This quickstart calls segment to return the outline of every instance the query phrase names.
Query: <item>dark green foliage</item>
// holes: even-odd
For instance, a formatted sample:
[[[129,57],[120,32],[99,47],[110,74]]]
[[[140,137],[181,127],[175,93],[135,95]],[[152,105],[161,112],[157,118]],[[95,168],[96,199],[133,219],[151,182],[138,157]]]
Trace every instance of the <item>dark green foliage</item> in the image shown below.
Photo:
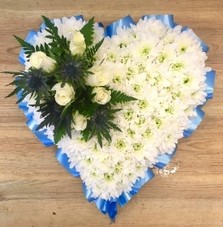
[[[6,97],[9,97],[13,95],[18,93],[18,91],[22,91],[21,97],[17,102],[17,103],[21,102],[29,93],[33,98],[33,95],[36,99],[38,105],[39,104],[41,99],[45,98],[46,99],[50,97],[50,88],[48,84],[48,78],[44,72],[42,70],[38,69],[30,68],[29,71],[13,72],[4,72],[7,73],[12,74],[15,76],[19,75],[14,81],[9,84],[10,85],[14,85],[17,87]]]
[[[42,51],[43,52],[47,55],[50,56],[51,55],[50,48],[45,42],[44,45],[42,43],[40,46],[36,46],[35,49],[36,53],[38,51]]]
[[[95,61],[95,56],[105,39],[103,39],[94,45],[94,18],[90,19],[80,30],[84,37],[86,46],[85,52],[81,55],[79,54],[73,55],[69,49],[70,43],[64,36],[60,36],[57,28],[51,20],[44,16],[42,17],[46,26],[45,30],[49,33],[46,37],[51,41],[47,44],[45,43],[38,46],[33,46],[22,39],[16,36],[15,37],[22,47],[28,60],[33,53],[39,51],[43,52],[49,57],[53,58],[56,62],[55,69],[51,72],[45,72],[41,69],[30,68],[26,71],[14,72],[5,72],[16,77],[10,85],[14,85],[17,87],[7,97],[11,96],[21,92],[21,98],[16,102],[20,102],[28,95],[35,98],[36,102],[33,106],[37,107],[43,120],[36,130],[38,130],[46,126],[54,126],[54,140],[57,144],[65,135],[72,136],[73,116],[77,111],[88,119],[86,128],[81,132],[84,140],[87,141],[95,136],[102,148],[104,138],[109,142],[112,140],[111,135],[111,130],[116,130],[121,131],[119,127],[113,123],[115,115],[120,109],[115,108],[116,104],[137,100],[134,98],[126,95],[119,91],[112,90],[108,87],[104,88],[111,91],[111,100],[105,105],[100,105],[92,101],[95,94],[92,94],[93,88],[85,84],[86,77],[92,74],[91,69]],[[61,106],[56,103],[54,96],[56,92],[51,90],[53,86],[58,83],[62,83],[62,88],[65,84],[69,84],[75,92],[75,98],[69,102],[66,106]]]
[[[81,87],[85,89],[85,77],[89,75],[90,73],[89,68],[84,60],[80,57],[76,55],[75,56],[71,57],[73,56],[68,57],[66,61],[62,62],[58,67],[57,79],[63,82],[64,84],[67,83],[71,84],[74,87]]]
[[[88,21],[89,22],[85,24],[80,31],[84,36],[85,40],[86,46],[89,47],[93,44],[94,30],[94,18],[92,18]]]
[[[36,52],[35,51],[35,50],[34,46],[28,43],[19,37],[14,35],[14,36],[16,39],[20,44],[22,46],[27,57],[30,57],[32,53]]]
[[[38,111],[41,113],[41,117],[44,119],[38,127],[37,130],[38,130],[45,126],[49,126],[54,125],[55,129],[54,130],[54,139],[55,143],[58,143],[62,137],[66,134],[71,137],[71,133],[72,115],[72,111],[67,111],[66,114],[63,114],[64,108],[56,103],[53,97],[49,100],[44,100],[42,104],[36,105],[39,109]]]
[[[104,40],[103,38],[102,40],[97,43],[86,50],[85,54],[86,58],[86,61],[89,67],[92,67],[93,65],[94,60],[95,62],[95,55],[99,49],[102,44]]]
[[[67,56],[65,55],[70,54],[69,46],[69,42],[64,36],[60,37],[58,33],[58,29],[51,21],[51,20],[44,16],[42,16],[45,24],[46,26],[46,31],[50,34],[45,37],[51,39],[51,41],[49,44],[50,49],[42,52],[44,52],[47,54],[46,52],[48,52],[49,56],[56,60],[58,62],[59,62]]]
[[[129,96],[125,94],[120,91],[112,90],[111,94],[111,98],[110,103],[114,105],[118,103],[123,103],[131,101],[137,100],[137,99],[131,96]]]
[[[84,140],[86,141],[90,140],[93,136],[96,136],[101,147],[103,146],[102,140],[103,138],[107,140],[109,142],[111,142],[111,139],[110,130],[113,129],[121,131],[116,125],[112,123],[112,121],[114,118],[114,113],[115,113],[120,110],[118,109],[111,109],[108,104],[107,106],[98,106],[97,110],[93,114],[88,122],[87,127],[82,133]]]
[[[39,129],[45,126],[56,125],[58,122],[62,113],[63,109],[63,107],[57,104],[53,97],[49,100],[43,100],[42,104],[34,105],[39,108],[39,112],[41,112],[41,117],[45,119],[44,120],[38,127],[38,129]]]

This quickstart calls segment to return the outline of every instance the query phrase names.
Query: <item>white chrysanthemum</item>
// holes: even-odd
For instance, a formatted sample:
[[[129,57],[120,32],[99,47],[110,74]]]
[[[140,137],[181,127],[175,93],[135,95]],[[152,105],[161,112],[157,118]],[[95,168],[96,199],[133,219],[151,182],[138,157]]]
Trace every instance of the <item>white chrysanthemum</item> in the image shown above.
[[[68,17],[64,17],[61,19],[54,19],[54,24],[58,27],[59,35],[63,36],[70,40],[72,35],[75,31],[79,31],[85,24],[86,22],[81,19],[78,19],[78,20],[74,17],[66,18]]]
[[[122,132],[111,131],[112,142],[104,142],[103,149],[99,146],[97,140],[93,138],[86,143],[82,140],[79,132],[73,132],[72,139],[66,136],[58,143],[58,147],[69,157],[70,167],[75,167],[88,188],[92,190],[93,196],[108,199],[120,196],[123,191],[128,192],[139,177],[144,177],[145,171],[156,163],[156,159],[159,154],[170,153],[174,150],[179,139],[183,137],[183,131],[188,128],[191,119],[195,114],[194,109],[205,102],[206,93],[205,74],[209,69],[205,67],[206,54],[202,51],[198,40],[191,30],[181,32],[181,25],[171,29],[158,20],[152,19],[141,19],[137,25],[133,25],[129,28],[117,28],[117,34],[111,38],[106,37],[96,56],[96,66],[100,68],[100,75],[106,75],[110,79],[109,86],[113,89],[119,90],[138,99],[137,101],[117,105],[122,110],[117,113],[114,122],[121,128]],[[69,39],[73,32],[82,28],[85,22],[72,17],[54,21],[60,33]],[[37,45],[47,41],[45,37],[48,33],[43,30],[41,34],[40,31],[35,38]],[[100,40],[103,34],[103,29],[95,25],[95,42]],[[29,107],[34,116],[37,123],[41,122],[40,113],[33,107]],[[53,137],[53,128],[48,127],[46,133],[49,138]]]

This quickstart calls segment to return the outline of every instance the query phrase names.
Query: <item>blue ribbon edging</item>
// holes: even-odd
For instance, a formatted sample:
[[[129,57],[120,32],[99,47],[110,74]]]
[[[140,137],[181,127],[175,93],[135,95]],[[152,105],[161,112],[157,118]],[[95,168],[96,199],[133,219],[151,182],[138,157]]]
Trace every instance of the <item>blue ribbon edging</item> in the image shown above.
[[[149,181],[154,177],[152,170],[148,168],[143,178],[138,178],[132,187],[130,192],[124,192],[117,198],[111,198],[108,200],[93,197],[91,189],[88,189],[86,185],[83,182],[83,190],[87,200],[90,202],[94,202],[99,210],[104,214],[108,214],[111,219],[114,220],[117,214],[117,205],[123,206],[135,195],[136,195],[143,185]],[[28,112],[28,103],[22,100],[18,105],[25,115],[27,119],[27,125],[30,129],[38,138],[45,146],[51,146],[55,143],[46,137],[45,130],[36,130],[37,126],[33,117],[33,113]],[[123,18],[114,22],[106,27],[104,35],[111,37],[117,34],[117,27],[123,27],[130,28],[131,24],[135,24],[134,20],[129,16]],[[191,119],[189,128],[184,131],[184,137],[190,136],[196,129],[201,122],[204,116],[204,113],[201,109],[202,106],[197,106],[195,110],[197,116]],[[58,161],[72,176],[76,177],[80,177],[79,172],[74,168],[70,168],[69,157],[59,149],[58,149],[56,153],[56,157]],[[212,70],[206,74],[206,81],[207,87],[206,92],[207,94],[206,101],[213,97],[214,84],[216,71]],[[174,21],[173,15],[165,14],[167,15],[144,15],[141,19],[150,18],[154,18],[160,20],[169,27],[173,28],[177,25]],[[164,168],[172,159],[176,152],[177,148],[175,148],[171,154],[163,154],[158,156],[156,161],[155,167],[160,168]],[[35,40],[35,36],[37,32],[32,30],[28,34],[25,41],[32,44]],[[200,38],[196,36],[200,44],[203,51],[207,53],[208,51],[208,47]],[[19,62],[24,65],[25,63],[25,59],[24,50],[22,49],[19,55]],[[80,16],[75,16],[76,19],[80,19],[84,20],[83,15],[78,15]],[[45,28],[44,22],[40,27],[40,31]],[[184,27],[181,32],[187,31],[189,27]],[[20,92],[16,95],[20,98],[22,93]],[[99,26],[103,26],[100,22]]]
[[[110,218],[114,221],[115,218],[117,214],[117,205],[123,206],[136,194],[137,194],[141,187],[147,182],[151,180],[154,176],[154,175],[151,169],[147,169],[147,170],[144,177],[142,178],[138,178],[134,184],[129,192],[124,192],[117,198],[112,198],[108,200],[103,199],[99,198],[95,198],[91,189],[88,189],[84,182],[83,185],[83,189],[86,199],[90,202],[94,202],[99,210],[104,214],[108,214]],[[80,176],[79,172],[74,168],[76,167],[70,168],[70,166],[69,159],[66,153],[63,153],[62,149],[58,149],[56,153],[56,157],[59,162],[71,175],[76,177],[80,177]]]
[[[130,28],[132,23],[134,26],[135,24],[135,23],[133,19],[129,15],[125,17],[124,17],[121,19],[114,22],[106,27],[104,35],[105,37],[107,36],[112,37],[112,36],[117,34],[117,28],[119,27],[123,27]]]
[[[36,123],[35,119],[33,117],[33,113],[29,112],[28,109],[28,103],[25,101],[23,101],[19,103],[18,106],[23,112],[27,120],[26,124],[28,127],[34,134],[44,145],[48,147],[54,145],[54,142],[47,137],[47,135],[45,135],[46,129],[40,130],[36,130],[38,126]],[[19,93],[18,91],[17,98],[20,99],[21,97],[21,95],[22,91],[20,91]]]

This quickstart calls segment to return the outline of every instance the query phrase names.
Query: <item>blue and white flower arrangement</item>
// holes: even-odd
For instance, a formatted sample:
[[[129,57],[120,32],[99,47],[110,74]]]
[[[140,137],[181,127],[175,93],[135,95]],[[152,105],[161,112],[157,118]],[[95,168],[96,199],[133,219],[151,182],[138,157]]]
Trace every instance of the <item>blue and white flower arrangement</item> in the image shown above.
[[[19,107],[23,110],[28,119],[27,124],[30,128],[45,145],[57,144],[58,148],[56,156],[61,164],[74,176],[80,177],[83,182],[84,192],[88,201],[94,201],[100,210],[114,219],[117,213],[117,204],[124,206],[139,190],[146,182],[153,178],[152,168],[163,168],[173,157],[179,139],[189,136],[197,128],[205,113],[200,109],[208,99],[212,98],[215,72],[205,65],[208,48],[189,28],[178,25],[174,22],[172,15],[149,15],[141,18],[136,24],[129,15],[111,24],[104,29],[101,23],[95,23],[93,18],[88,21],[84,20],[82,16],[50,20],[43,16],[44,22],[38,32],[31,31],[25,40],[16,37],[23,48],[20,54],[20,61],[25,67],[24,71],[18,72],[6,72],[13,74],[17,78],[11,83],[17,87],[9,96],[17,94]]]

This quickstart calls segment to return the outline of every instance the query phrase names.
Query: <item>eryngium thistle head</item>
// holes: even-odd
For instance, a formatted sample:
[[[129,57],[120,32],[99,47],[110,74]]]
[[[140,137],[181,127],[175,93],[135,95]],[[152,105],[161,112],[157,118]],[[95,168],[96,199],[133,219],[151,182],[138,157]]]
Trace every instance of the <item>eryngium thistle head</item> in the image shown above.
[[[68,61],[62,64],[60,68],[60,72],[64,82],[71,82],[72,84],[72,81],[77,82],[78,82],[83,75],[83,69],[81,61],[76,60],[72,59],[69,59]]]
[[[26,78],[26,85],[29,90],[38,92],[39,91],[45,88],[46,88],[46,80],[47,80],[46,76],[42,70],[36,69],[34,69],[32,70],[28,72],[27,71]]]
[[[92,125],[96,130],[101,128],[102,127],[107,123],[108,119],[106,112],[106,110],[102,109],[98,109],[100,110],[97,110],[95,114],[94,114],[90,120],[90,122]]]

